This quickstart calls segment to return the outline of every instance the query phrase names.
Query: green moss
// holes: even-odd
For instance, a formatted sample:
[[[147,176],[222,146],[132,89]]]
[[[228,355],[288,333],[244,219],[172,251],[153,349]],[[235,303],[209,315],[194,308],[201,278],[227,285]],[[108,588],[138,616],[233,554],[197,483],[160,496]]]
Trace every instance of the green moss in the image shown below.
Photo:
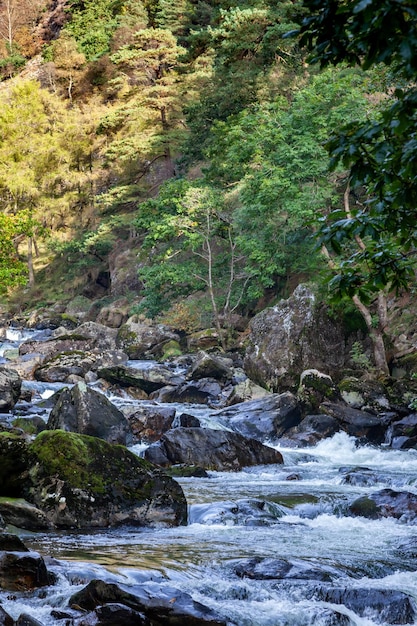
[[[32,435],[37,434],[38,430],[36,426],[33,421],[27,418],[23,418],[19,417],[12,421],[12,423],[13,427],[18,428],[22,429],[21,430],[27,434]]]
[[[55,475],[67,482],[72,488],[87,490],[96,495],[103,495],[111,491],[118,490],[123,491],[125,497],[134,497],[135,493],[129,489],[129,480],[137,469],[148,470],[153,466],[148,462],[133,455],[124,446],[111,444],[98,438],[59,430],[41,432],[30,446],[30,452],[35,455],[42,467],[42,471],[48,475]]]

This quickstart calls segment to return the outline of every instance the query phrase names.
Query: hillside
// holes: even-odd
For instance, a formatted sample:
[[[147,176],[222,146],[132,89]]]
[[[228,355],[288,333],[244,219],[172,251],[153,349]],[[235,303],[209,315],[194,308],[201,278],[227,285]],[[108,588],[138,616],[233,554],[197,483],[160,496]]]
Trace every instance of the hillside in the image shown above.
[[[346,49],[338,48],[336,38],[317,48],[319,64],[310,64],[314,40],[303,19],[310,16],[314,26],[314,2],[295,1],[155,0],[36,0],[10,0],[0,7],[0,227],[0,280],[4,309],[13,312],[75,301],[99,309],[111,305],[174,325],[184,332],[214,326],[223,338],[224,349],[233,330],[266,306],[288,296],[300,282],[314,282],[328,300],[327,284],[344,312],[358,311],[373,343],[376,369],[387,373],[388,300],[414,286],[413,223],[414,163],[406,139],[413,135],[415,120],[412,97],[415,72],[406,49],[415,40],[407,11],[393,13],[387,46],[370,44],[366,29],[371,15],[361,5],[348,22],[319,24],[328,33],[336,25],[339,37],[350,36]],[[301,36],[283,37],[301,27]],[[401,194],[396,180],[404,181]]]

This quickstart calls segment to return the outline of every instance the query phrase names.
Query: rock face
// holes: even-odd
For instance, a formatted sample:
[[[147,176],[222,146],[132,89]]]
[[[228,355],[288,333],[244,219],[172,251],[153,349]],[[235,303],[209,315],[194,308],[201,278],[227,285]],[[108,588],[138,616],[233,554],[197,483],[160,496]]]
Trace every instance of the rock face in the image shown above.
[[[16,403],[20,395],[22,380],[16,371],[10,368],[4,366],[0,366],[0,412],[6,412],[12,409]]]
[[[168,342],[173,340],[179,342],[180,337],[169,328],[161,324],[154,325],[139,321],[134,317],[128,319],[126,323],[119,328],[117,334],[117,347],[127,353],[130,359],[142,359],[157,356],[161,356],[164,352],[164,345]]]
[[[300,373],[307,369],[314,368],[324,373],[333,375],[341,369],[344,363],[345,345],[342,327],[328,316],[325,308],[317,306],[314,294],[306,285],[299,285],[288,300],[282,301],[273,307],[264,310],[252,319],[250,326],[250,332],[244,364],[245,370],[249,378],[273,391],[295,390],[298,384]]]
[[[110,444],[98,438],[56,430],[42,432],[31,444],[23,439],[19,440],[20,447],[14,446],[14,466],[10,466],[8,484],[14,486],[16,498],[23,498],[33,507],[36,522],[38,512],[51,528],[80,528],[103,527],[130,524],[138,526],[175,526],[186,522],[187,508],[185,497],[179,484],[130,452],[124,446]],[[0,495],[5,496],[1,483]]]
[[[236,471],[246,466],[265,464],[283,463],[282,455],[277,451],[262,444],[258,440],[246,438],[239,434],[226,431],[201,428],[190,428],[178,427],[163,435],[160,441],[150,446],[145,452],[145,458],[158,465],[165,466],[180,464],[196,465],[207,469],[223,471],[232,470]]]
[[[70,389],[66,388],[60,393],[58,399],[49,416],[47,427],[51,430],[60,429],[101,438],[111,443],[117,443],[126,445],[129,432],[128,422],[122,412],[117,409],[104,395],[90,388],[84,383],[79,383]]]

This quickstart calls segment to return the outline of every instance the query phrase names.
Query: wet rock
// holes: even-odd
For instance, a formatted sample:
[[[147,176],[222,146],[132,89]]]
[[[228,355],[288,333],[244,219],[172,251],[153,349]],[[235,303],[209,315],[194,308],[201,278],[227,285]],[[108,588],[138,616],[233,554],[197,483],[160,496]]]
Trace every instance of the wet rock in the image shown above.
[[[381,480],[379,476],[372,470],[367,468],[354,468],[346,469],[342,468],[339,470],[343,475],[343,483],[358,486],[372,486],[376,484]]]
[[[15,626],[15,622],[14,619],[0,606],[0,626]]]
[[[302,416],[301,407],[295,396],[289,392],[281,394],[272,394],[267,397],[238,404],[220,410],[216,415],[220,422],[242,435],[262,441],[280,439],[289,429],[299,425]]]
[[[277,523],[277,520],[284,515],[283,507],[275,503],[254,499],[242,499],[234,501],[227,501],[215,503],[211,503],[197,504],[192,506],[190,512],[190,523],[196,523],[208,525],[213,524],[220,524],[242,526],[270,526]]]
[[[208,472],[204,469],[200,467],[192,465],[175,465],[164,469],[165,473],[174,478],[177,477],[187,477],[208,478],[209,476]]]
[[[415,448],[417,445],[417,413],[411,413],[400,420],[394,421],[388,431],[390,446],[396,449],[406,449]]]
[[[26,434],[30,435],[34,435],[38,434],[47,428],[46,421],[39,416],[35,415],[30,417],[19,417],[13,420],[12,423],[13,427],[20,429]],[[29,410],[33,409],[31,405]]]
[[[19,616],[19,617],[16,623],[16,626],[43,626],[43,624],[36,619],[25,613],[24,613]]]
[[[322,412],[332,416],[340,423],[341,429],[353,437],[366,439],[368,441],[374,443],[383,443],[385,440],[386,433],[389,422],[380,416],[376,416],[368,412],[353,408],[343,403],[323,402],[320,408]]]
[[[40,340],[28,340],[21,343],[19,347],[19,355],[21,356],[34,354],[42,355],[43,360],[49,359],[61,353],[74,352],[83,352],[89,350],[91,346],[89,339],[83,336],[76,334],[66,334],[57,337]]]
[[[20,396],[22,382],[20,376],[14,369],[1,365],[0,368],[0,412],[8,412],[14,407]]]
[[[85,617],[75,622],[75,626],[116,626],[120,625],[127,626],[152,626],[152,623],[146,618],[144,614],[119,603],[109,603],[98,607],[95,610]]]
[[[175,588],[160,585],[156,583],[150,583],[139,586],[129,587],[122,585],[111,584],[98,580],[92,580],[86,587],[72,596],[69,602],[70,606],[75,605],[87,610],[93,610],[97,607],[107,604],[121,604],[141,613],[153,624],[176,625],[183,624],[189,626],[226,626],[226,622],[212,610],[195,601],[187,594],[182,592]]]
[[[307,562],[301,561],[290,561],[286,559],[256,557],[251,559],[246,559],[240,562],[235,568],[235,572],[239,577],[257,580],[291,579],[296,580],[314,580],[326,582],[332,579],[331,573],[324,568],[320,568],[312,566]]]
[[[315,293],[307,285],[299,285],[288,300],[283,300],[273,307],[265,309],[252,319],[249,326],[250,332],[243,368],[250,379],[274,392],[281,392],[287,390],[295,391],[298,386],[300,372],[312,368],[333,375],[340,371],[345,361],[345,339],[342,325],[328,315],[325,307],[317,304]]]
[[[417,514],[417,495],[410,492],[400,492],[389,489],[384,489],[366,496],[362,496],[349,505],[349,511],[351,515],[365,517],[370,519],[393,518],[406,522],[415,521]]]
[[[200,420],[196,417],[192,415],[190,415],[186,413],[182,413],[182,414],[178,416],[178,426],[189,427],[200,427],[201,425]]]
[[[183,464],[197,465],[206,469],[222,471],[232,470],[236,471],[246,466],[268,464],[283,463],[282,455],[272,448],[265,446],[255,439],[250,439],[236,433],[226,431],[201,428],[188,428],[180,427],[172,430],[163,435],[160,441],[153,444],[145,451],[145,458],[156,464],[164,466]]]
[[[48,520],[57,528],[83,528],[115,526],[125,524],[140,526],[173,526],[185,523],[187,515],[187,505],[182,489],[174,480],[160,472],[122,446],[110,444],[102,439],[58,430],[41,432],[30,446],[30,452],[34,460],[29,470],[29,480],[25,483],[23,491],[26,499],[44,512]]]
[[[339,422],[334,418],[329,415],[321,414],[316,415],[308,415],[296,426],[288,430],[281,441],[285,440],[286,445],[295,446],[306,446],[304,447],[314,446],[320,441],[333,435],[341,430]]]
[[[47,428],[51,430],[60,429],[101,438],[111,443],[117,443],[125,445],[128,441],[130,433],[129,425],[123,413],[102,394],[90,388],[84,383],[78,383],[70,389],[66,388],[61,391],[49,416]]]
[[[136,387],[143,390],[148,394],[161,388],[167,385],[178,385],[184,382],[183,377],[179,376],[167,367],[161,365],[153,367],[132,367],[125,365],[116,366],[98,369],[97,375],[110,383],[119,385],[122,387]]]
[[[10,533],[4,532],[0,532],[0,552],[4,551],[13,552],[28,552],[28,549],[20,538],[16,535]]]
[[[0,513],[6,523],[16,527],[33,531],[44,530],[51,530],[51,524],[46,517],[45,513],[22,498],[10,498],[0,497]]]
[[[128,407],[123,411],[127,418],[128,423],[135,442],[151,443],[160,439],[163,434],[172,428],[176,413],[176,408],[161,406],[155,403],[145,403],[140,406]]]
[[[46,586],[50,585],[53,579],[48,573],[44,560],[37,552],[0,552],[0,589],[4,589],[12,591],[24,591]]]
[[[222,387],[216,379],[202,379],[201,380],[188,382],[175,386],[164,387],[156,393],[152,393],[150,397],[155,400],[162,402],[197,404],[214,405],[217,403],[222,392]]]
[[[82,379],[87,372],[91,370],[95,363],[95,358],[92,353],[80,351],[74,351],[72,352],[60,353],[46,360],[40,365],[35,368],[34,373],[34,378],[39,381],[46,382],[70,382],[70,377],[76,376]]]
[[[323,589],[318,592],[318,598],[326,602],[343,605],[362,617],[366,616],[369,620],[373,618],[379,623],[398,624],[410,624],[414,623],[416,615],[411,598],[403,592],[385,589],[380,590],[376,589],[367,589],[359,588],[355,589],[335,588]]]

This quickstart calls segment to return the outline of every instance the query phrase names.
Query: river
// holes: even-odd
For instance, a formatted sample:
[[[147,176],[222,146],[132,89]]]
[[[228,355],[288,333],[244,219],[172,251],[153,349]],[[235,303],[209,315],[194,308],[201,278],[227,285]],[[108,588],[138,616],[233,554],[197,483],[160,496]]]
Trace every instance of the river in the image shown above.
[[[330,575],[333,584],[349,589],[384,589],[404,591],[417,602],[417,526],[405,520],[372,520],[347,515],[347,505],[357,497],[386,487],[417,492],[417,450],[398,451],[382,447],[361,446],[345,433],[339,433],[312,448],[294,449],[277,447],[283,455],[284,465],[252,467],[237,473],[209,472],[208,478],[178,478],[184,490],[189,508],[188,526],[168,529],[119,528],[97,532],[33,533],[19,532],[27,546],[43,555],[58,575],[58,584],[32,594],[0,593],[0,604],[16,619],[24,611],[46,626],[59,623],[51,616],[51,609],[66,607],[69,596],[93,578],[133,585],[144,580],[176,587],[191,594],[194,599],[214,609],[230,622],[239,626],[326,626],[343,622],[328,620],[332,610],[350,618],[345,623],[361,626],[370,626],[384,623],[377,611],[359,615],[345,605],[336,605],[319,600],[314,592],[318,581],[300,578],[255,580],[239,576],[236,569],[243,559],[287,559],[296,569],[315,568]],[[201,406],[194,408],[199,418],[205,412],[208,421],[215,416]],[[351,481],[346,478],[352,471],[365,477],[364,481]],[[36,387],[39,394],[48,394],[47,384]],[[139,454],[143,446],[136,446],[132,450]],[[193,407],[187,406],[187,414],[193,413]]]

